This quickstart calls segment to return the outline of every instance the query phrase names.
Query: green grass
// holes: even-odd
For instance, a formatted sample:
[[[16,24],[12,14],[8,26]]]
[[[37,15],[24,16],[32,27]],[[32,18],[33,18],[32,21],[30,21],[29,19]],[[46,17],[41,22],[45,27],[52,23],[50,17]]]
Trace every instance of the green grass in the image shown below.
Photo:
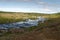
[[[10,18],[0,17],[0,24],[11,23],[15,22],[24,21],[24,19],[16,19]]]

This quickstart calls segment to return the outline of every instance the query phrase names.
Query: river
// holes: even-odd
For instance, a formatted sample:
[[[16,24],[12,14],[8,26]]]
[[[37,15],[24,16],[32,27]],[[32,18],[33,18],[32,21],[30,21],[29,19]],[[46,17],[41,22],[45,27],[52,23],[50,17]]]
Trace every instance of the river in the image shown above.
[[[40,18],[42,17],[39,18],[35,20],[33,20],[29,19],[25,21],[18,22],[6,24],[0,24],[0,29],[2,29],[13,28],[11,27],[16,28],[27,27],[37,26],[39,21],[43,23],[44,23],[45,19],[46,18]]]

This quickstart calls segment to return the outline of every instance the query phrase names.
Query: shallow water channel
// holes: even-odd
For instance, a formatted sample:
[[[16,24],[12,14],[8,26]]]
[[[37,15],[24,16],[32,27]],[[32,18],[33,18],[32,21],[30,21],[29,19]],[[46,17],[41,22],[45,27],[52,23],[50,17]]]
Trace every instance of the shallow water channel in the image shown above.
[[[14,27],[13,28],[27,27],[38,26],[38,23],[39,21],[44,22],[46,20],[43,18],[38,18],[40,19],[33,20],[29,19],[25,21],[18,22],[6,24],[0,24],[0,29],[5,29]]]

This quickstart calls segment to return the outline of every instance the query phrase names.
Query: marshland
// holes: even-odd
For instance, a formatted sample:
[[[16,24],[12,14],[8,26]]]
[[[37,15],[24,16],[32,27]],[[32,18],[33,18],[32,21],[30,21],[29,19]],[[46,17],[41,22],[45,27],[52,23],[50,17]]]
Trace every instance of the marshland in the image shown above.
[[[59,32],[60,34],[60,13],[49,14],[35,13],[31,14],[33,13],[24,13],[16,12],[18,13],[14,12],[10,13],[12,12],[1,12],[0,15],[0,24],[7,24],[17,22],[25,21],[25,19],[29,19],[33,20],[37,19],[37,17],[41,16],[48,19],[49,20],[47,20],[43,23],[39,22],[38,26],[34,26],[27,28],[23,27],[19,28],[13,28],[3,29],[1,30],[0,28],[0,40],[26,40],[24,39],[29,40],[30,40],[31,37],[31,40],[40,39],[44,40],[43,39],[43,38],[47,40],[52,39],[53,40],[57,39],[55,40],[59,40],[60,36]]]

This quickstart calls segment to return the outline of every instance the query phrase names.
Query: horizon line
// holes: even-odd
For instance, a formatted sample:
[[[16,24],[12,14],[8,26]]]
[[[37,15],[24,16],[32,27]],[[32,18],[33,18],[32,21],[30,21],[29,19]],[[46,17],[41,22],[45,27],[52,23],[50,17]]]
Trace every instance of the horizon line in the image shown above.
[[[15,11],[0,11],[1,12],[13,12],[24,13],[40,13],[45,14],[49,14],[60,13],[58,12],[53,12],[49,13],[41,12],[36,12],[32,11],[34,12],[28,12],[27,10],[27,12]]]

